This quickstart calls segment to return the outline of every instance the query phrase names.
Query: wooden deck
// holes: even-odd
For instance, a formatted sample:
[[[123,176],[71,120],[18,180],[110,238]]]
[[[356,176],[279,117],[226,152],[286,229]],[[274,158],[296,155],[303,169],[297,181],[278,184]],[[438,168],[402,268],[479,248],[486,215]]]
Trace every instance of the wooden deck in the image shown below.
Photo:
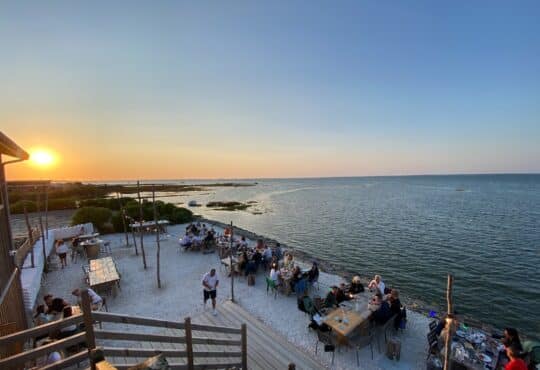
[[[313,355],[303,351],[292,344],[285,337],[281,335],[249,313],[239,305],[231,302],[225,302],[217,307],[218,315],[214,316],[209,312],[193,317],[193,322],[200,324],[238,327],[243,323],[247,324],[247,342],[248,364],[248,369],[262,369],[266,370],[275,369],[287,369],[290,363],[294,363],[297,369],[307,370],[312,369],[326,369]]]
[[[326,369],[323,365],[319,363],[313,355],[303,351],[292,344],[283,336],[276,332],[235,303],[225,302],[217,307],[218,316],[213,316],[210,311],[191,318],[193,325],[204,325],[239,328],[244,322],[247,326],[247,343],[248,369],[253,370],[257,369],[268,370],[276,369],[285,370],[291,362],[296,365],[296,369],[309,370]],[[177,353],[186,351],[185,345],[181,343],[174,343],[174,337],[184,336],[184,329],[162,328],[146,335],[165,335],[171,338],[170,343],[144,341],[144,337],[137,341],[122,342],[99,339],[97,345],[105,347],[104,349],[106,360],[120,369],[125,369],[136,364],[155,353],[163,352],[166,357],[168,352]],[[240,359],[239,354],[234,348],[223,346],[208,346],[202,343],[193,345],[194,352],[203,351],[230,352],[229,356],[225,357],[221,356],[215,357],[209,356],[195,359],[195,369],[220,368],[218,364],[229,362],[235,358]],[[186,369],[186,358],[170,357],[169,362],[172,368]],[[215,339],[228,339],[239,340],[239,334],[218,333],[211,336]],[[103,328],[116,331],[120,331],[124,329],[119,327],[112,328],[108,322]],[[200,332],[193,334],[200,338],[208,335],[209,333]]]

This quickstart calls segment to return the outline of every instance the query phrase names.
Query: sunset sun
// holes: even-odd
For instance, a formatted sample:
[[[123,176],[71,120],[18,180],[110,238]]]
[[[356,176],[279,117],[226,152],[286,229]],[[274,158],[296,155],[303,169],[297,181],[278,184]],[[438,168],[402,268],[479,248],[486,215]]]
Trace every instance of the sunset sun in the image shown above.
[[[49,151],[39,149],[41,150],[36,150],[32,152],[30,158],[33,163],[39,166],[48,166],[52,165],[55,161],[54,155]]]

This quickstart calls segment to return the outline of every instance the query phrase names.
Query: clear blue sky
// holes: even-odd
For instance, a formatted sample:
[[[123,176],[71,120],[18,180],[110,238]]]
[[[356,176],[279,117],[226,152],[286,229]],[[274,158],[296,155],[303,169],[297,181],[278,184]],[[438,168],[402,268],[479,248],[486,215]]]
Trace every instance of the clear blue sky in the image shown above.
[[[540,1],[345,1],[331,2],[267,1],[123,2],[15,2],[0,5],[0,80],[0,119],[3,131],[25,147],[50,147],[61,159],[51,177],[95,179],[107,178],[264,177],[369,175],[431,173],[540,172]],[[100,149],[90,156],[80,156],[81,137]],[[12,172],[15,177],[32,177],[27,167]],[[137,165],[133,159],[144,150],[145,156]]]

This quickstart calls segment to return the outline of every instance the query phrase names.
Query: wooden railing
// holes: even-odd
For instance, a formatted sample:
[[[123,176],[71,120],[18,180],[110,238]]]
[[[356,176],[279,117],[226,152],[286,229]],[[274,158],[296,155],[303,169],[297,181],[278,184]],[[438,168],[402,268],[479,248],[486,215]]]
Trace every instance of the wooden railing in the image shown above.
[[[188,370],[201,369],[213,369],[235,367],[247,368],[247,333],[245,324],[238,328],[192,324],[190,318],[186,318],[183,323],[163,320],[102,312],[93,312],[93,318],[98,321],[103,322],[118,323],[183,330],[183,334],[158,334],[139,332],[129,332],[125,330],[118,331],[95,329],[94,334],[96,339],[143,342],[153,342],[183,344],[184,348],[176,349],[131,348],[110,346],[102,348],[105,357],[149,357],[162,353],[167,358],[172,369],[184,369]],[[211,346],[225,346],[238,348],[225,350],[211,349],[203,351],[194,351],[193,346],[201,344]],[[196,359],[224,358],[231,359],[227,362],[196,364]],[[238,335],[238,338],[215,338],[215,333]],[[186,360],[187,364],[174,363],[174,358],[182,358]],[[203,332],[209,334],[205,337],[194,336],[192,332]],[[120,370],[128,368],[133,364],[123,365],[119,364],[115,366]]]
[[[98,350],[106,356],[117,357],[148,357],[163,353],[168,360],[172,369],[190,370],[227,368],[234,367],[247,369],[247,332],[245,323],[239,328],[193,324],[188,316],[183,322],[178,322],[95,311],[91,311],[90,299],[86,290],[82,294],[82,313],[71,317],[0,337],[0,349],[16,345],[21,348],[18,352],[0,360],[0,369],[16,369],[35,364],[36,360],[55,351],[63,351],[72,346],[84,344],[85,349],[77,352],[58,362],[43,368],[47,370],[60,369],[90,359],[91,367],[96,368],[93,362],[94,354]],[[24,345],[32,344],[36,338],[56,333],[62,328],[72,325],[84,324],[85,330],[69,337],[27,351],[21,352]],[[182,330],[182,332],[171,334],[154,334],[150,333],[95,329],[93,325],[97,322],[102,323],[132,324],[130,325]],[[174,349],[131,348],[110,346],[112,341],[157,342],[182,344],[182,348]],[[202,345],[210,346],[226,346],[227,349],[209,348],[202,351],[194,350],[194,345]],[[197,359],[208,359],[210,358],[220,359],[219,363],[195,363]],[[96,345],[96,339],[108,340],[108,346],[101,348]],[[216,334],[227,334],[235,338],[218,338]],[[206,336],[195,336],[192,332],[204,332]],[[121,370],[131,365],[120,365],[116,367]],[[174,363],[175,358],[183,359],[182,363]]]
[[[17,267],[21,268],[24,263],[25,258],[33,247],[35,243],[40,237],[40,232],[38,228],[34,228],[32,231],[32,237],[26,239],[23,243],[16,251],[14,259]]]
[[[15,267],[5,286],[1,292],[0,299],[0,336],[8,335],[14,332],[18,332],[27,328],[26,324],[26,320],[23,303],[20,297],[21,286],[20,277],[20,270]],[[16,342],[6,344],[0,343],[0,359],[10,356],[21,351],[23,347],[20,343]]]
[[[39,358],[45,356],[54,351],[62,351],[69,347],[85,343],[85,333],[81,332],[72,336],[26,351],[11,355],[10,357],[0,359],[0,369],[11,369],[20,368],[29,363],[34,362]],[[0,337],[0,348],[17,345],[22,348],[25,345],[33,344],[33,342],[36,338],[57,333],[60,329],[70,325],[80,325],[83,321],[83,314],[78,314],[65,319],[59,320],[29,329]],[[86,358],[88,354],[86,349],[66,358],[52,366],[46,367],[48,369],[57,369],[71,365],[80,362]]]

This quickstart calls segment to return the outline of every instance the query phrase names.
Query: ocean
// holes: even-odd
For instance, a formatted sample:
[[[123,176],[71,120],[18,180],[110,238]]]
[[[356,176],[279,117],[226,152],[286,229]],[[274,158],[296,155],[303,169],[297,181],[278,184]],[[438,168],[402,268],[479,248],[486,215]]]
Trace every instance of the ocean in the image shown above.
[[[237,226],[277,240],[316,258],[332,262],[341,271],[355,272],[365,277],[381,274],[387,286],[397,288],[409,301],[420,302],[423,307],[432,307],[439,312],[445,307],[447,273],[454,274],[455,311],[499,328],[514,327],[532,337],[540,338],[540,175],[453,175],[449,176],[426,176],[243,180],[256,186],[210,188],[206,191],[183,193],[160,193],[160,200],[186,205],[192,199],[203,205],[210,201],[257,201],[246,211],[215,211],[204,206],[190,208],[194,213],[226,223],[232,222]],[[160,183],[213,183],[222,181],[156,181]]]
[[[255,180],[258,185],[251,187],[222,188],[179,196],[171,196],[159,199],[186,204],[191,199],[203,204],[211,200],[257,201],[251,210],[230,212],[209,210],[205,207],[191,208],[195,213],[224,222],[232,222],[238,226],[275,239],[320,259],[329,261],[346,271],[358,272],[362,276],[382,275],[387,286],[398,288],[403,295],[428,307],[444,307],[447,272],[454,275],[455,311],[499,328],[515,327],[531,336],[540,337],[540,175],[456,175],[449,176],[362,177],[346,178]]]

